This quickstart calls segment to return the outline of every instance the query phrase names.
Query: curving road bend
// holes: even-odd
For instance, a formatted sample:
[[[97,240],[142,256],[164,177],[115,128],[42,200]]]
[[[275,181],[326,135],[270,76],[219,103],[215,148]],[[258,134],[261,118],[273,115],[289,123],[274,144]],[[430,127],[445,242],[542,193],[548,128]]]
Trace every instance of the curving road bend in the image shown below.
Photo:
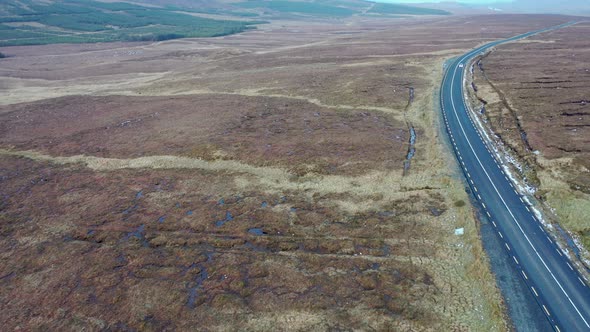
[[[464,98],[464,76],[471,59],[491,47],[540,33],[573,25],[575,22],[527,33],[481,46],[454,60],[447,69],[441,85],[441,104],[445,126],[457,159],[476,199],[490,220],[525,281],[553,327],[557,331],[590,331],[590,289],[584,280],[573,267],[570,261],[549,236],[526,202],[515,189],[513,184],[485,142],[469,115]]]

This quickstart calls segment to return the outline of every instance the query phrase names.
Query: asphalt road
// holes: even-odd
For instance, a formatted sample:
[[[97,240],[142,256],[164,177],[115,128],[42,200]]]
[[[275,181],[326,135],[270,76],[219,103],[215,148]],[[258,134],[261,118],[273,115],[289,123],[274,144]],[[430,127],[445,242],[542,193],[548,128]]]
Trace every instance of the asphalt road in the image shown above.
[[[505,248],[512,257],[514,263],[553,327],[558,331],[590,331],[590,289],[583,279],[573,267],[572,263],[547,234],[525,199],[516,191],[514,185],[504,171],[503,165],[496,158],[491,147],[484,140],[472,121],[465,105],[463,80],[471,59],[493,46],[551,30],[557,29],[576,23],[570,23],[558,26],[531,32],[504,40],[493,42],[475,49],[453,61],[447,69],[441,87],[441,104],[445,126],[456,156],[473,194],[490,220]]]

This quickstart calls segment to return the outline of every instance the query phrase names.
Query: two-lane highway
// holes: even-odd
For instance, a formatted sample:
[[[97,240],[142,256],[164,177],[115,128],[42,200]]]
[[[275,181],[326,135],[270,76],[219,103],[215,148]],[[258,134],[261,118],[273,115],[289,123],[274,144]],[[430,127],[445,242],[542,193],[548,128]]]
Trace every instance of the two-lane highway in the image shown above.
[[[464,75],[470,64],[471,59],[493,46],[547,31],[561,28],[576,23],[570,23],[533,32],[490,43],[473,50],[453,61],[446,71],[441,88],[441,104],[445,126],[458,161],[475,197],[490,220],[505,247],[540,306],[556,331],[590,331],[590,289],[569,260],[545,231],[542,225],[535,216],[532,209],[516,190],[505,172],[503,167],[491,151],[470,117],[464,98]]]

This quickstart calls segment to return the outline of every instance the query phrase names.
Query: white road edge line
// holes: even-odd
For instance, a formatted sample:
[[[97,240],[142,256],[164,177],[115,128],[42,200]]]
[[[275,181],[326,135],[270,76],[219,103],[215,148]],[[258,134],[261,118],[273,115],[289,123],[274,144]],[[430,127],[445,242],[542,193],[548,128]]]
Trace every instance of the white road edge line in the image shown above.
[[[545,311],[547,315],[547,316],[551,316],[550,312],[548,310],[545,305],[542,305],[542,306]]]

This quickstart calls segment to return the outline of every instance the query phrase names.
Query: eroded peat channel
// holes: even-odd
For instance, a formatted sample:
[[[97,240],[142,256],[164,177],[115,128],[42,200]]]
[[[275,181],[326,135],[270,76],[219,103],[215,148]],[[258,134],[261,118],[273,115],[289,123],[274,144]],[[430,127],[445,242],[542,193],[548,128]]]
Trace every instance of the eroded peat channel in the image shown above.
[[[409,173],[411,165],[411,161],[414,156],[416,151],[415,146],[417,137],[415,129],[411,122],[408,118],[408,114],[407,113],[414,100],[415,95],[415,90],[413,87],[409,87],[408,90],[409,95],[408,102],[404,110],[404,119],[406,123],[409,133],[408,151],[407,152],[405,162],[404,160],[403,174],[406,175]]]

